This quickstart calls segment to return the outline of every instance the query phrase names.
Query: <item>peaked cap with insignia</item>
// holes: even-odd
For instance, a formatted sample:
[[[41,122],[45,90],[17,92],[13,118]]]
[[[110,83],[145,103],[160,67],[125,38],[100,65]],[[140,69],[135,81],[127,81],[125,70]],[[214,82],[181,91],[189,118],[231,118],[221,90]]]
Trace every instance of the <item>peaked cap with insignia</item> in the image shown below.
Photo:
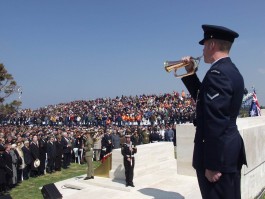
[[[199,43],[200,45],[204,45],[204,43],[206,40],[213,39],[218,39],[222,40],[229,41],[232,43],[233,43],[235,38],[239,37],[239,34],[236,32],[232,30],[222,26],[210,25],[202,25],[202,29],[204,30],[204,37]]]

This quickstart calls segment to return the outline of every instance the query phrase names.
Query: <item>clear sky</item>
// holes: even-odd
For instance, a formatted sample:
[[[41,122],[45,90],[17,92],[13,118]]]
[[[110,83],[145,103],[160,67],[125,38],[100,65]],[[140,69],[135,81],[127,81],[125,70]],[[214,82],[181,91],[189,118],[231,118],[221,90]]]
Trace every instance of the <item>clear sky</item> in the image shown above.
[[[190,55],[196,57],[202,55],[202,46],[197,43],[203,38],[202,24],[211,24],[225,26],[238,32],[240,36],[235,41],[230,56],[241,72],[245,80],[245,86],[250,92],[253,85],[256,89],[259,103],[265,106],[265,11],[265,0],[250,1],[244,0],[228,0],[218,1],[212,0],[194,1],[166,0],[61,0],[27,0],[23,1],[7,0],[0,0],[0,61],[13,76],[23,91],[21,99],[23,104],[21,108],[30,108],[34,109],[48,105],[77,100],[86,100],[101,97],[112,97],[124,95],[158,94],[186,90],[180,79],[174,78],[173,74],[168,74],[164,69],[163,63],[167,60],[178,60],[184,56]],[[197,74],[202,79],[210,66],[201,61]],[[19,97],[16,93],[13,98]]]

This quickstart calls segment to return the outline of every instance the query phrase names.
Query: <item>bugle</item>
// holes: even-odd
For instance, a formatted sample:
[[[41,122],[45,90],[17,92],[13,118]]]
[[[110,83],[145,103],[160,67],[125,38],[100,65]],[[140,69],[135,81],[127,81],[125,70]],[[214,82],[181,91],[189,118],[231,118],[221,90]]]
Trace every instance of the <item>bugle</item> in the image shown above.
[[[174,76],[178,78],[180,78],[188,76],[194,74],[198,69],[198,67],[200,60],[203,56],[201,56],[196,58],[192,58],[191,57],[190,62],[186,62],[182,60],[176,61],[168,61],[164,62],[164,67],[167,72],[172,72],[170,71],[174,70]],[[177,75],[177,70],[183,67],[187,67],[185,66],[190,66],[192,67],[191,71],[185,74],[179,75]]]

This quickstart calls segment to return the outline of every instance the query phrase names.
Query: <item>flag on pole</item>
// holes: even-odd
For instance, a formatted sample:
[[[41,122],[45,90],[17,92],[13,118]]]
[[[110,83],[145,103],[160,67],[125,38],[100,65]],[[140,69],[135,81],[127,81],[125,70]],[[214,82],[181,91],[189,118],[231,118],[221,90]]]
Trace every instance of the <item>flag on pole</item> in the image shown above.
[[[250,108],[249,115],[250,117],[257,116],[261,116],[260,106],[258,102],[257,96],[255,90],[256,89],[253,89],[252,98],[252,102]]]

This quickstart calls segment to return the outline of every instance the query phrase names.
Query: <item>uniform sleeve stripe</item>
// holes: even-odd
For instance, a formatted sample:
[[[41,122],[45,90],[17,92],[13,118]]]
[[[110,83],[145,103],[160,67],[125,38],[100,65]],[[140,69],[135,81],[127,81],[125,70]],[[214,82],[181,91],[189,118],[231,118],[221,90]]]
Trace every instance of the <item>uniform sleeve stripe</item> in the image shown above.
[[[218,93],[213,96],[210,96],[207,92],[207,96],[212,100],[220,95],[218,94],[220,93]]]

